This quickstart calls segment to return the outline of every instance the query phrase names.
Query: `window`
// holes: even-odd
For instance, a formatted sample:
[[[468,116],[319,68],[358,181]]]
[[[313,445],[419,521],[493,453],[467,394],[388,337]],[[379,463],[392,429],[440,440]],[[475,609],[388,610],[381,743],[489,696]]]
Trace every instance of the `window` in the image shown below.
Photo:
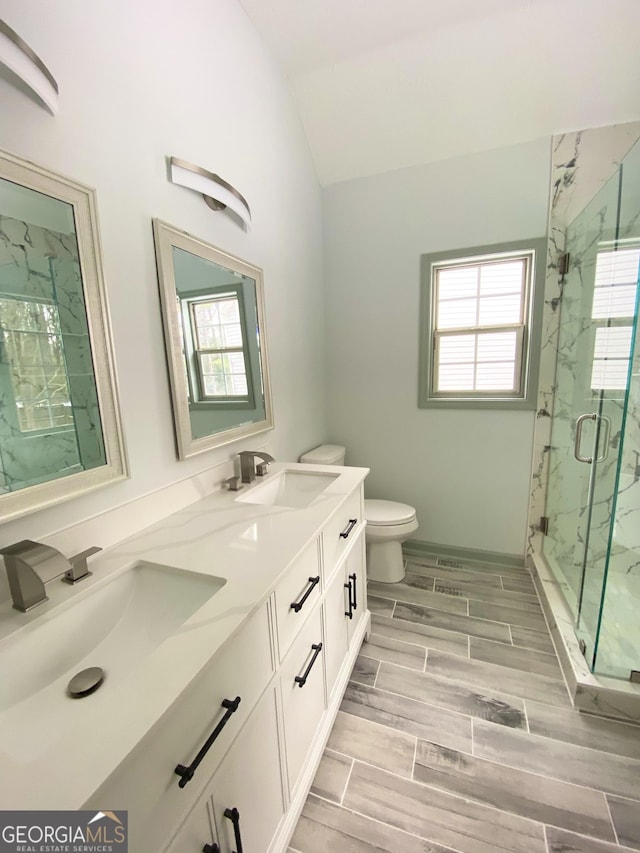
[[[70,426],[74,424],[58,311],[55,303],[5,297],[0,297],[0,338],[5,353],[1,360],[10,363],[10,372],[19,429],[22,433]]]
[[[192,403],[252,403],[249,385],[249,375],[246,358],[243,305],[240,289],[233,287],[224,287],[200,296],[192,295],[181,299],[183,323],[183,343],[187,357],[184,362],[189,365],[188,376],[189,395]]]
[[[591,391],[625,391],[627,387],[640,262],[640,247],[634,247],[603,250],[597,253],[592,312],[595,328],[591,382]]]
[[[545,240],[487,247],[423,257],[420,364],[420,406],[485,406],[534,407],[539,335],[535,306],[541,302],[543,288]]]

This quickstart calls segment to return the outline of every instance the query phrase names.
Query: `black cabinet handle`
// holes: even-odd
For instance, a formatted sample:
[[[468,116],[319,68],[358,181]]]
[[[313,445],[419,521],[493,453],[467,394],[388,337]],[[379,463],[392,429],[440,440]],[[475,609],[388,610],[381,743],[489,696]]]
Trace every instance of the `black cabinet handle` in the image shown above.
[[[311,648],[314,652],[313,656],[306,670],[302,676],[296,676],[294,680],[298,684],[301,689],[305,684],[312,668],[314,665],[319,654],[322,649],[322,642],[317,644],[312,644]]]
[[[353,528],[357,523],[357,519],[349,519],[349,522],[347,526],[344,531],[343,531],[338,535],[342,538],[347,539]]]
[[[237,848],[236,853],[243,853],[242,843],[240,829],[240,817],[238,809],[234,807],[233,809],[226,808],[224,812],[224,817],[230,820],[233,825],[236,848]]]
[[[353,594],[352,609],[357,611],[357,577],[356,573],[352,573],[354,574],[349,575],[349,579],[353,582]]]
[[[226,709],[226,712],[189,766],[185,766],[181,764],[177,765],[174,772],[181,777],[179,783],[179,788],[184,788],[188,782],[192,779],[199,765],[212,745],[219,735],[233,714],[237,711],[241,698],[238,696],[233,700],[224,699],[220,706]]]
[[[202,853],[220,853],[220,849],[218,844],[205,844],[202,849]]]
[[[289,609],[293,609],[296,613],[300,611],[311,593],[320,580],[320,575],[315,577],[308,577],[309,586],[300,600],[296,602],[292,602]]]
[[[352,592],[351,580],[349,580],[348,583],[344,584],[344,588],[348,590],[348,607],[349,607],[348,611],[345,611],[345,615],[350,619],[354,618],[353,617],[353,613]]]

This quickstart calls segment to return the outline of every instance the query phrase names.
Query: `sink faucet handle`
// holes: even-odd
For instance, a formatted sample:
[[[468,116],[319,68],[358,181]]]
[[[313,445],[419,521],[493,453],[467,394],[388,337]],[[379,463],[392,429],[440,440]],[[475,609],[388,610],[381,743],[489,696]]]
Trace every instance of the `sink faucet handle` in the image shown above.
[[[64,574],[63,581],[67,583],[73,584],[91,575],[87,565],[87,558],[103,549],[98,546],[93,546],[69,558],[69,562],[71,566],[69,570]]]
[[[269,464],[266,460],[256,465],[256,475],[261,477],[265,475],[268,471]]]
[[[233,476],[223,481],[229,491],[237,491],[241,489],[240,482],[240,476]]]

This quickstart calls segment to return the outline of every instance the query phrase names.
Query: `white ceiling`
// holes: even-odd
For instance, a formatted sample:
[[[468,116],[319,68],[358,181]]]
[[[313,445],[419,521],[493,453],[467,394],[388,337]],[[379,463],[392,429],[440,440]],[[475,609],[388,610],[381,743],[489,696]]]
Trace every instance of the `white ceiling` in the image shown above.
[[[518,6],[527,6],[532,0],[404,0],[240,0],[243,6],[265,40],[290,76],[294,77],[310,70],[343,61],[422,33],[433,33],[442,28],[505,11]]]
[[[239,0],[285,72],[307,136],[321,185],[528,141],[544,135],[640,118],[640,57],[635,33],[640,32],[640,2],[634,0],[479,0]]]

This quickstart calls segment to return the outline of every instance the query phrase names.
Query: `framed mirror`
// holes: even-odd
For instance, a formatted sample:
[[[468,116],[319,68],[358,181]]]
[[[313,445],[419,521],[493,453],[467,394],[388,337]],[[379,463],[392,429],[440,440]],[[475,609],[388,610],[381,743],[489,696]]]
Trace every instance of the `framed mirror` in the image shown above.
[[[163,320],[179,458],[183,459],[238,439],[272,429],[273,421],[268,368],[262,270],[165,223],[156,219],[153,224]]]
[[[6,521],[126,477],[128,473],[118,401],[111,336],[105,293],[94,190],[4,152],[0,152],[0,521]]]

